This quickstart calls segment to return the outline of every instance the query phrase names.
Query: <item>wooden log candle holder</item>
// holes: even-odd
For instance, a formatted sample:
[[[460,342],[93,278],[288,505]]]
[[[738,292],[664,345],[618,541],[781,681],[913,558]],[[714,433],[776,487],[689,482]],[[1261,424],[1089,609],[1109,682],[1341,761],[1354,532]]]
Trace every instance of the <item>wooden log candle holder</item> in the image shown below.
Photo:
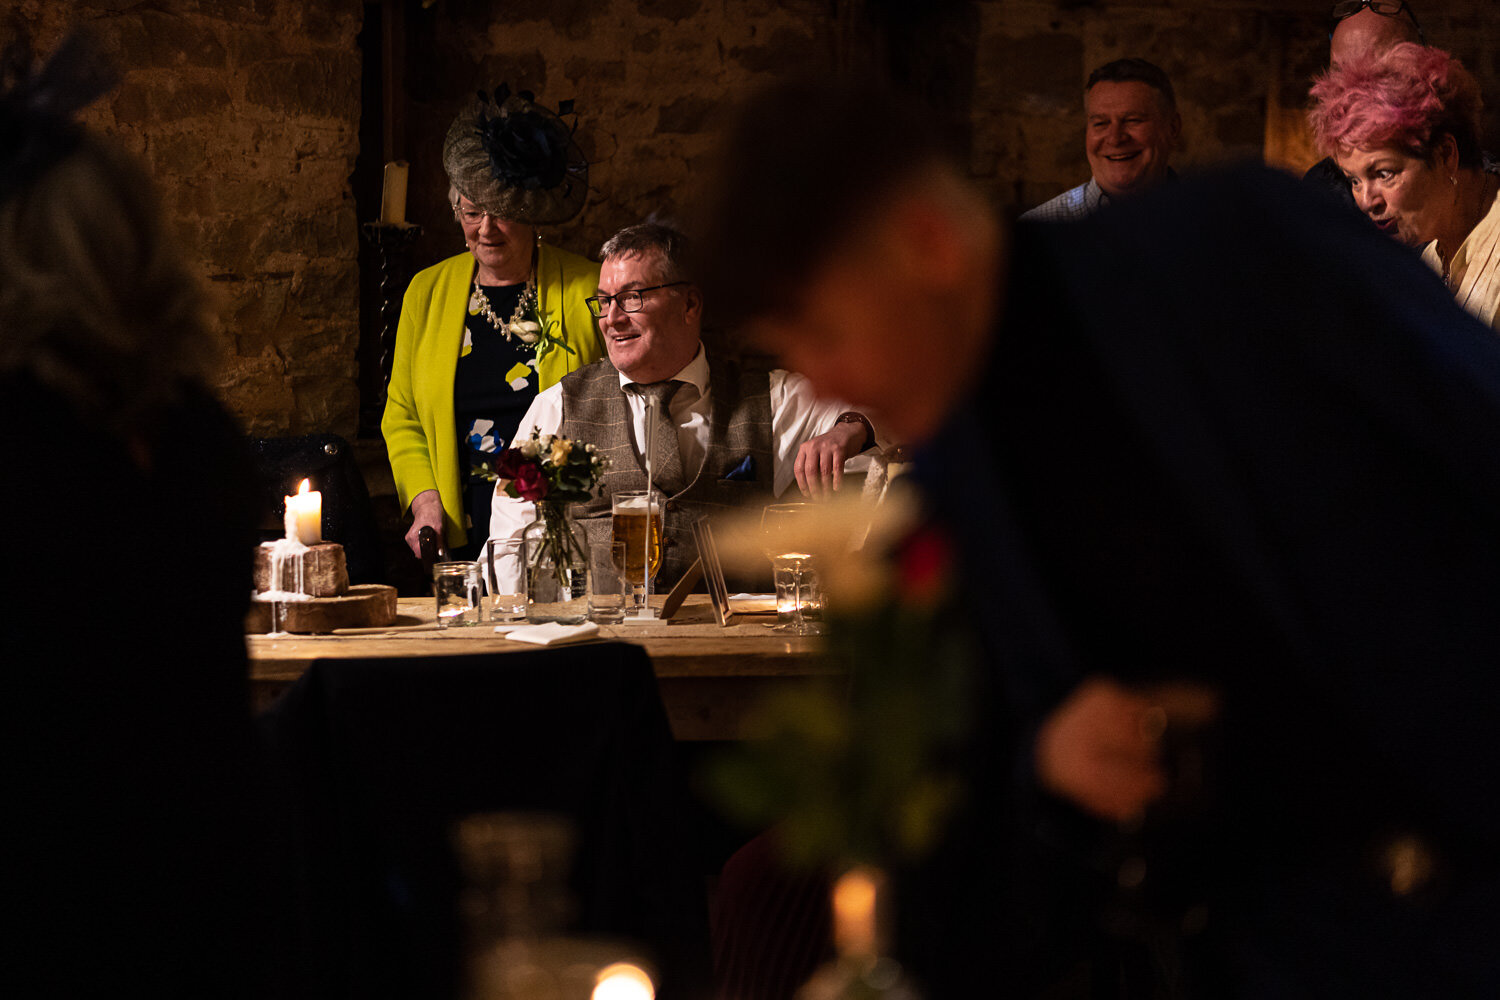
[[[298,592],[315,597],[334,597],[343,595],[349,588],[346,559],[343,546],[336,543],[322,542],[308,547],[300,556],[284,559],[280,568],[280,579],[272,580],[275,561],[272,544],[263,544],[256,547],[254,565],[254,585],[257,592],[275,591]]]
[[[397,589],[380,584],[349,585],[344,547],[336,543],[320,542],[281,560],[278,568],[272,542],[256,547],[253,576],[256,594],[246,618],[246,632],[260,634],[275,630],[293,633],[329,632],[339,628],[388,626],[396,621]],[[309,595],[299,600],[268,600],[268,592]]]

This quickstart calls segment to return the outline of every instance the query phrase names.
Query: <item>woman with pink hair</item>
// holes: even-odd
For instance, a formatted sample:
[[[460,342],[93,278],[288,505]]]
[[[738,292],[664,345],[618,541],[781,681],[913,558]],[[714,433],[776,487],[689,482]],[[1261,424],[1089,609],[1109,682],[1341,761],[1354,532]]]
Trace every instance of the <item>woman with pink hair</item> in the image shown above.
[[[1356,203],[1381,229],[1407,245],[1424,248],[1422,257],[1442,276],[1460,304],[1486,324],[1500,329],[1500,196],[1500,178],[1486,171],[1479,143],[1478,124],[1482,104],[1477,83],[1460,62],[1441,50],[1404,42],[1378,54],[1341,62],[1315,81],[1310,119],[1318,149],[1333,158],[1350,178]]]

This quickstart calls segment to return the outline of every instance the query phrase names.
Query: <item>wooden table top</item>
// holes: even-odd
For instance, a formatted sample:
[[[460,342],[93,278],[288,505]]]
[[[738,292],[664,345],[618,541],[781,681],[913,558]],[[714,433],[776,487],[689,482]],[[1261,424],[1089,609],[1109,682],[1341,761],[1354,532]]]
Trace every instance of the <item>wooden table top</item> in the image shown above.
[[[772,619],[765,615],[736,615],[728,627],[716,625],[707,595],[692,595],[671,621],[652,620],[600,626],[600,639],[631,641],[644,647],[651,656],[658,676],[754,676],[829,673],[816,655],[821,649],[821,637],[785,635],[764,627]],[[495,633],[491,622],[475,626],[360,636],[321,635],[247,636],[252,679],[293,680],[315,659],[451,655],[491,651],[535,650],[544,647],[509,640]],[[435,618],[435,602],[430,598],[400,598],[397,625],[431,624]]]
[[[736,615],[727,628],[717,625],[707,595],[692,595],[673,619],[600,626],[600,639],[629,641],[643,646],[651,658],[674,729],[680,739],[729,739],[742,737],[745,713],[768,686],[838,673],[821,658],[822,638],[788,635],[765,628],[771,615]],[[260,705],[300,676],[314,660],[322,658],[417,657],[545,649],[495,634],[492,623],[482,625],[379,635],[339,636],[331,635],[247,636],[252,685]],[[433,598],[400,598],[397,625],[429,624],[436,618]]]

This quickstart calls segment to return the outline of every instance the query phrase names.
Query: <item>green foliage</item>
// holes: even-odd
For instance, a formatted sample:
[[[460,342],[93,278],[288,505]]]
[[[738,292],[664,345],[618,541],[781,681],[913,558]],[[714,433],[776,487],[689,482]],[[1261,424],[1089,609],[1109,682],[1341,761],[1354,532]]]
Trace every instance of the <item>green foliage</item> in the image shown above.
[[[560,325],[556,319],[548,319],[542,327],[536,350],[538,361],[553,349],[560,348],[569,354],[576,354],[575,350],[554,333],[554,329]]]
[[[796,861],[811,865],[860,863],[882,865],[918,857],[931,847],[966,791],[953,766],[971,724],[971,670],[976,658],[963,630],[945,626],[946,611],[942,603],[903,603],[890,593],[871,606],[830,619],[828,657],[849,671],[844,680],[781,693],[761,706],[755,723],[769,735],[718,760],[706,776],[711,790],[729,815],[751,824],[779,824],[780,839]]]

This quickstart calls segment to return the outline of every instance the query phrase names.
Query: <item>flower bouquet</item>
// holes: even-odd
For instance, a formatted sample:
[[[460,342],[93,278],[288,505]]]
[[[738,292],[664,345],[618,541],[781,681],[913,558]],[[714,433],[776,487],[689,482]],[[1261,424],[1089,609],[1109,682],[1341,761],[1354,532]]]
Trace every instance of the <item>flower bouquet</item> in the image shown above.
[[[496,460],[496,491],[513,498],[534,501],[539,516],[522,533],[522,556],[526,579],[528,620],[535,622],[558,621],[569,623],[582,621],[586,615],[587,547],[584,531],[570,516],[570,504],[590,499],[608,464],[595,447],[560,435],[542,435],[534,427],[529,438],[500,453]]]

